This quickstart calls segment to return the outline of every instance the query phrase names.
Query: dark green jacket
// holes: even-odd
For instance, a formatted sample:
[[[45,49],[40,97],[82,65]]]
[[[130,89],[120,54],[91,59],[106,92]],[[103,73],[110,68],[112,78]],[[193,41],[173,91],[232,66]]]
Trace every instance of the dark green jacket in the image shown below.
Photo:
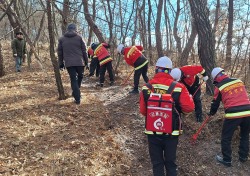
[[[16,54],[17,54],[17,56],[22,58],[24,55],[25,53],[26,55],[26,43],[24,39],[19,39],[15,38],[12,42],[11,44],[13,55]]]

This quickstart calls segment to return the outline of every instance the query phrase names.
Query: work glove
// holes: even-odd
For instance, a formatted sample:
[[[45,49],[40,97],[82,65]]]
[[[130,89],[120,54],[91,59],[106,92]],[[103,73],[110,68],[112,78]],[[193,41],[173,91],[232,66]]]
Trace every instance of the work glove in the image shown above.
[[[59,67],[61,71],[65,69],[64,63],[63,63],[59,65]]]
[[[17,54],[13,54],[13,56],[17,57]]]
[[[208,76],[204,76],[203,79],[205,82],[208,80]]]

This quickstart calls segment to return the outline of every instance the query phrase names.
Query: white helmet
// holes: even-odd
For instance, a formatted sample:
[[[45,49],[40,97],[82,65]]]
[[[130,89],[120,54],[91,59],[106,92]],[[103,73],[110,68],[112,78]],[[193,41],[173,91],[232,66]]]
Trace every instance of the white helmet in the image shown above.
[[[175,68],[171,70],[170,74],[174,79],[175,81],[179,81],[181,79],[182,73],[180,69],[179,68]]]
[[[156,67],[167,68],[173,69],[172,68],[172,62],[168,57],[164,56],[162,57],[161,57],[157,60],[156,65]]]
[[[121,52],[124,47],[124,44],[119,44],[117,47],[117,49],[118,53],[122,53]]]
[[[211,73],[212,78],[215,79],[215,77],[221,72],[225,70],[219,67],[217,67],[213,69]]]

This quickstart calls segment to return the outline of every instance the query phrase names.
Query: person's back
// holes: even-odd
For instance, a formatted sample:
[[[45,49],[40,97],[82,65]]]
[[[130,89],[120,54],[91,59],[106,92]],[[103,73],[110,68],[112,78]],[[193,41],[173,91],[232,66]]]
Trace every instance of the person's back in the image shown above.
[[[63,59],[65,63],[65,67],[76,66],[84,66],[84,61],[86,66],[87,64],[87,58],[86,47],[85,43],[80,35],[78,35],[75,31],[71,30],[68,30],[64,35],[64,36],[59,39],[59,49],[58,47],[59,54],[59,58],[63,58]]]
[[[177,176],[177,165],[175,164],[177,147],[178,142],[178,138],[182,131],[180,114],[183,112],[186,113],[192,112],[194,109],[194,103],[187,90],[185,86],[182,84],[175,82],[171,95],[174,101],[174,107],[172,110],[172,117],[168,116],[170,118],[172,118],[172,128],[171,133],[166,133],[155,131],[148,130],[146,125],[145,133],[148,138],[148,145],[151,162],[153,166],[153,173],[155,176],[162,175]],[[154,77],[142,88],[142,92],[140,94],[140,110],[141,114],[145,116],[147,122],[148,114],[148,103],[147,103],[151,93],[166,94],[170,88],[173,84],[174,80],[169,74],[169,73],[172,68],[172,61],[168,58],[164,56],[164,57],[159,58],[156,64],[156,73]],[[154,118],[153,121],[151,118],[152,123],[157,126],[158,118]],[[160,112],[161,107],[156,114],[163,114],[163,112]],[[147,86],[152,84],[152,89]],[[163,174],[166,170],[167,174]],[[151,116],[154,117],[154,115]]]
[[[109,75],[110,82],[110,86],[114,85],[114,77],[112,63],[112,59],[107,48],[110,48],[110,45],[106,43],[93,43],[92,42],[91,47],[93,51],[95,56],[98,58],[100,66],[100,78],[99,83],[95,86],[97,86],[104,87],[105,75],[106,69]]]
[[[195,105],[195,113],[197,122],[201,122],[203,120],[202,113],[202,105],[200,95],[201,97],[201,85],[199,77],[198,78],[197,74],[201,74],[203,76],[203,80],[206,81],[208,80],[208,76],[207,76],[206,72],[202,66],[196,65],[187,65],[182,67],[173,69],[170,74],[171,74],[174,79],[179,81],[185,85],[189,92],[193,97]]]
[[[231,143],[233,136],[235,130],[240,126],[240,134],[239,132],[240,138],[239,149],[238,153],[240,162],[245,162],[248,160],[249,152],[249,143],[250,121],[250,104],[248,95],[244,84],[241,80],[232,78],[226,75],[224,69],[220,68],[221,67],[217,67],[213,69],[211,74],[215,85],[214,95],[208,115],[211,116],[215,115],[220,105],[220,101],[224,104],[225,118],[223,124],[221,138],[221,151],[222,155],[216,155],[216,160],[226,166],[230,167],[232,163],[232,155],[231,157],[232,152]]]
[[[143,48],[143,47],[139,45],[129,46],[131,47],[126,47],[122,44],[119,44],[117,48],[117,52],[123,55],[124,55],[124,59],[128,65],[134,67],[134,86],[133,90],[128,93],[136,94],[139,93],[139,86],[140,76],[142,75],[143,78],[146,83],[147,83],[149,79],[147,75],[148,67],[148,61],[144,55],[142,54]]]
[[[76,29],[76,25],[74,24],[69,24],[67,28],[67,32],[64,35],[64,36],[59,39],[58,44],[57,52],[58,52],[59,65],[60,69],[66,68],[69,74],[70,78],[72,91],[72,95],[75,99],[75,103],[79,105],[80,104],[81,96],[80,88],[83,77],[84,71],[84,67],[85,65],[88,70],[88,59],[87,55],[85,42],[83,41],[82,37],[77,34]]]

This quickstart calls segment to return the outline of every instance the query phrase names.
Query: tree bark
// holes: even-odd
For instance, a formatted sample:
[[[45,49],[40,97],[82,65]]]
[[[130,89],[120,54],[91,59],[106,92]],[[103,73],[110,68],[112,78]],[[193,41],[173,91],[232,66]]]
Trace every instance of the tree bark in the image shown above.
[[[51,2],[49,1],[47,1],[47,12],[48,28],[50,44],[50,54],[51,60],[54,70],[54,72],[56,80],[57,87],[59,95],[59,99],[61,100],[66,99],[66,97],[64,93],[64,89],[63,86],[59,69],[58,63],[56,59],[54,46],[55,42],[53,35],[53,27],[51,19],[52,19],[51,8]]]
[[[96,13],[96,0],[93,0],[92,8],[93,12],[92,16],[93,20],[94,21],[95,21]],[[91,27],[89,30],[88,40],[87,41],[87,45],[90,46],[91,44],[92,37],[93,35],[93,31]]]
[[[102,33],[99,29],[97,25],[95,24],[90,15],[88,9],[88,0],[82,0],[84,7],[84,12],[85,18],[89,25],[91,29],[92,29],[99,41],[100,42],[105,42],[105,40]]]
[[[157,16],[155,29],[156,37],[156,44],[158,56],[158,58],[164,56],[164,55],[162,47],[162,42],[161,29],[160,31],[161,27],[161,18],[162,14],[163,0],[160,0],[157,8]]]
[[[233,7],[233,1],[235,0],[229,0],[228,17],[228,32],[227,37],[226,54],[226,59],[224,68],[226,69],[230,69],[231,65],[232,55],[232,45],[233,29],[233,14],[234,16],[233,12],[234,8]]]
[[[152,9],[151,2],[152,1],[148,0],[148,9],[149,7],[148,12],[148,25],[147,23],[148,27],[148,43],[149,61],[150,65],[153,65],[153,61],[152,60],[153,56],[152,51],[152,46],[151,31],[151,21]]]
[[[178,58],[179,57],[182,51],[181,44],[181,39],[178,35],[178,21],[181,9],[180,11],[180,0],[177,0],[177,5],[176,3],[177,7],[177,10],[175,14],[176,14],[174,22],[174,27],[173,31],[174,37],[176,41],[176,45],[178,53],[177,54]]]
[[[191,13],[195,21],[196,28],[198,33],[198,51],[199,57],[201,64],[205,69],[209,76],[212,70],[215,66],[215,52],[214,41],[214,37],[209,19],[209,12],[207,6],[207,1],[205,0],[189,0],[189,2],[191,9]],[[205,91],[209,94],[213,94],[213,86],[212,81],[210,78],[207,82],[207,91]]]
[[[179,59],[180,62],[179,62],[181,66],[187,65],[188,63],[188,57],[190,52],[192,48],[197,35],[197,32],[196,27],[193,19],[192,21],[192,30],[187,43],[186,44],[185,48],[183,50]]]
[[[5,74],[4,70],[3,61],[2,49],[1,40],[0,41],[0,77],[4,76]]]

